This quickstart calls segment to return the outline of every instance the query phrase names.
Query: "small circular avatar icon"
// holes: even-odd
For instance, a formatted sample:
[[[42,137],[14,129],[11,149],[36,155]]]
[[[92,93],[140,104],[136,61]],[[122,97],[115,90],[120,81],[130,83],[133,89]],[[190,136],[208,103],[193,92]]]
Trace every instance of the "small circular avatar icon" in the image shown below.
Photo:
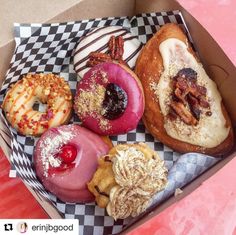
[[[28,226],[26,222],[19,222],[17,226],[17,231],[21,233],[26,233],[26,232],[28,228]]]

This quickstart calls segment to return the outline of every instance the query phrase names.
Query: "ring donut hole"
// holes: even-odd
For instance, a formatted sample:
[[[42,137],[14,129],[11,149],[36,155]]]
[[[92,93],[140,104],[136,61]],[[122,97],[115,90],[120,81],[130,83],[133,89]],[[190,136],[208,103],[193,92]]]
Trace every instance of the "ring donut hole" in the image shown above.
[[[32,107],[32,108],[34,111],[38,111],[44,113],[46,112],[48,107],[47,103],[44,103],[40,101],[42,100],[38,99],[36,100],[35,101]]]

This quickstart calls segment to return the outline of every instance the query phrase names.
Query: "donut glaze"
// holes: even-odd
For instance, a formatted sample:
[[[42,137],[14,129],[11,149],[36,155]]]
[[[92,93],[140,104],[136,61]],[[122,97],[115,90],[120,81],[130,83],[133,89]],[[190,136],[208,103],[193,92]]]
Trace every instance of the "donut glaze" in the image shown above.
[[[54,74],[44,74],[28,74],[18,81],[10,88],[5,97],[2,107],[9,123],[21,134],[26,135],[39,136],[49,128],[52,127],[56,127],[64,124],[68,122],[70,118],[72,109],[72,95],[68,83],[62,78]],[[47,104],[47,108],[45,112],[36,111],[33,107],[37,100],[44,104]]]
[[[105,155],[109,150],[109,146],[98,136],[85,128],[78,125],[73,124],[71,125],[66,125],[56,128],[52,128],[45,132],[37,142],[34,154],[34,160],[36,172],[37,175],[46,189],[55,195],[61,200],[65,202],[86,202],[93,201],[94,198],[87,188],[87,182],[89,182],[97,168],[99,157]],[[62,147],[68,145],[76,147],[77,153],[75,159],[71,164],[63,164],[63,162],[58,161],[57,155]]]
[[[90,69],[85,75],[80,83],[78,84],[77,91],[75,98],[74,108],[76,113],[82,121],[84,126],[101,135],[115,135],[127,133],[129,131],[135,129],[144,111],[144,99],[142,87],[136,75],[129,69],[125,66],[115,63],[106,62],[98,65]],[[104,111],[102,107],[106,91],[106,87],[110,84],[114,84],[118,86],[126,93],[127,99],[127,105],[122,115],[115,119],[109,120],[102,115]]]
[[[79,75],[79,79],[83,78],[84,75],[89,69],[86,64],[89,58],[89,54],[92,52],[102,52],[106,53],[108,50],[108,42],[111,36],[122,36],[124,41],[124,51],[123,60],[128,64],[130,68],[134,68],[136,60],[142,47],[141,43],[136,36],[132,35],[127,29],[120,26],[103,26],[105,27],[100,27],[93,29],[80,40],[74,52],[74,67],[77,74]]]

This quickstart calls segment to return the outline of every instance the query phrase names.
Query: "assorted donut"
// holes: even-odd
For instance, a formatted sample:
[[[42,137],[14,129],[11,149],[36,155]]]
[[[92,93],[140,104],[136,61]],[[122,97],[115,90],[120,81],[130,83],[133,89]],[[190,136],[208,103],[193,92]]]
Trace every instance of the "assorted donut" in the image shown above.
[[[187,37],[180,27],[172,22],[163,26],[148,42],[143,48],[137,60],[135,71],[139,78],[143,86],[146,102],[143,121],[147,129],[157,139],[174,150],[182,153],[191,152],[197,152],[215,156],[222,156],[227,154],[232,148],[234,144],[234,137],[232,124],[229,116],[225,108],[220,94],[215,83],[207,74],[188,41]]]
[[[167,169],[157,153],[144,143],[139,143],[137,144],[121,144],[114,147],[109,151],[109,153],[99,159],[99,166],[92,179],[88,184],[88,188],[95,196],[96,203],[102,208],[106,208],[109,215],[115,219],[124,219],[130,216],[135,217],[147,209],[151,202],[153,195],[164,189],[167,183]]]
[[[20,80],[13,84],[6,94],[1,108],[4,110],[6,118],[12,127],[16,129],[20,133],[24,135],[40,136],[43,133],[49,128],[58,126],[67,123],[70,119],[72,111],[72,94],[68,83],[62,78],[57,75],[51,74],[27,74]],[[37,101],[47,105],[46,109],[43,113],[34,109],[34,105]]]
[[[93,67],[85,74],[82,80],[78,85],[77,92],[74,103],[74,109],[76,114],[78,115],[84,126],[101,135],[115,135],[127,133],[129,131],[135,129],[143,114],[144,108],[144,99],[142,87],[136,75],[126,66],[112,62],[104,62]]]
[[[68,202],[89,202],[94,200],[94,196],[90,192],[87,187],[87,183],[92,177],[98,166],[98,158],[108,153],[111,144],[105,142],[101,137],[85,128],[75,124],[70,125],[66,125],[55,128],[51,128],[43,134],[37,143],[34,153],[34,163],[37,175],[46,189],[56,195],[60,200]]]
[[[88,72],[90,66],[96,64],[100,61],[101,62],[106,62],[114,60],[118,60],[119,62],[126,63],[129,67],[133,69],[135,65],[136,60],[142,47],[141,42],[125,28],[121,26],[102,26],[104,27],[93,28],[89,33],[82,37],[77,46],[74,53],[74,69],[78,75],[79,79],[83,78],[85,73]]]
[[[64,202],[83,203],[90,202],[95,200],[98,206],[106,209],[109,215],[115,219],[123,219],[137,216],[146,210],[155,194],[165,188],[167,184],[167,168],[156,152],[144,143],[113,145],[108,136],[124,134],[135,129],[142,118],[146,127],[153,136],[176,151],[183,152],[193,151],[215,155],[227,153],[233,147],[233,133],[231,121],[223,105],[221,97],[214,82],[210,80],[189,44],[185,35],[176,24],[167,24],[160,29],[143,48],[139,40],[126,29],[120,26],[100,27],[93,29],[80,39],[74,51],[74,69],[78,76],[78,82],[74,98],[68,83],[60,76],[53,74],[27,74],[9,88],[5,96],[2,106],[6,119],[19,134],[28,136],[39,137],[33,154],[35,171],[39,179],[47,190]],[[69,121],[73,112],[83,124],[72,124],[66,125]],[[35,107],[37,101],[45,105],[45,110],[38,111]],[[212,132],[208,129],[218,128],[219,132]]]

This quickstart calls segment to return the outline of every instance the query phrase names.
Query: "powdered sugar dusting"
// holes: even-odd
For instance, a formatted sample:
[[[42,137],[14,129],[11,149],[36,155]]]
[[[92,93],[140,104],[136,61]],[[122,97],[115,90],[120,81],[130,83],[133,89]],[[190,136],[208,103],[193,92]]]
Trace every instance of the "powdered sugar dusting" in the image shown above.
[[[51,135],[46,137],[40,144],[41,154],[41,159],[43,164],[44,172],[44,176],[47,177],[48,177],[48,170],[50,166],[53,167],[58,167],[61,165],[61,161],[60,159],[55,157],[56,155],[59,151],[61,146],[65,144],[75,136],[72,133],[72,131],[62,131],[58,129],[58,133],[57,135],[52,137]]]

